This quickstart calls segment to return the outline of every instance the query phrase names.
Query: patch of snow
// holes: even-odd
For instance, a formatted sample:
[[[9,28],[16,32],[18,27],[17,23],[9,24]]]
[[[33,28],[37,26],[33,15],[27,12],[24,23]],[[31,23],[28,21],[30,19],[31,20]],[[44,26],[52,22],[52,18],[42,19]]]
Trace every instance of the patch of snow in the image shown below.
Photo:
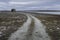
[[[48,29],[51,31],[52,31],[52,29]]]
[[[58,26],[57,29],[60,29]]]
[[[3,33],[1,32],[0,32],[1,35]]]

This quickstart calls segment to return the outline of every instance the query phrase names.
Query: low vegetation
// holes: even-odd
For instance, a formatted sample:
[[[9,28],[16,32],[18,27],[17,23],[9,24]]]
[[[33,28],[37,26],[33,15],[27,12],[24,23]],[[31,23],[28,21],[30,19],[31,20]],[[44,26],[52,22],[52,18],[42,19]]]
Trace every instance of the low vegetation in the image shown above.
[[[59,16],[55,15],[57,16],[53,15],[38,15],[40,16],[35,16],[42,21],[42,22],[46,27],[47,32],[48,32],[52,39],[53,40],[60,40],[60,20]]]
[[[12,33],[18,29],[20,27],[21,27],[26,20],[28,18],[24,15],[22,14],[18,14],[14,13],[14,15],[12,11],[10,15],[9,13],[7,14],[8,13],[3,14],[5,13],[0,13],[1,14],[0,17],[0,40],[7,40],[8,38],[11,34]]]

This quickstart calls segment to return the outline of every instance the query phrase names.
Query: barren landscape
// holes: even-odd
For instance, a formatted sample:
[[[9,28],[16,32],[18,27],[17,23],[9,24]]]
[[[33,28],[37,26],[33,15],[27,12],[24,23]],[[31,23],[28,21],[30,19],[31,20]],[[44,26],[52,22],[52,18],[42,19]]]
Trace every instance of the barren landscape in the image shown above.
[[[21,12],[21,13],[17,12],[16,13],[15,12],[10,12],[8,13],[8,12],[2,12],[0,13],[0,40],[60,40],[60,18],[59,18],[60,16],[57,15],[42,15],[40,14],[40,15],[36,14],[35,13],[31,14],[30,13],[24,13],[24,12]],[[17,34],[22,35],[18,37]],[[26,35],[25,37],[22,36],[23,34]],[[13,37],[14,36],[16,35],[17,38],[15,38]],[[21,31],[22,34],[19,34],[20,32]],[[23,37],[23,39],[21,39],[19,37],[21,37],[22,38]],[[22,29],[24,32],[22,33]],[[40,34],[40,31],[42,34]],[[40,23],[38,21],[40,21]],[[37,28],[36,30],[35,28]],[[19,32],[18,30],[20,30]],[[35,39],[33,39],[35,37]],[[12,39],[12,38],[14,38],[14,39]],[[33,15],[31,16],[31,15]],[[37,17],[35,18],[35,17]],[[12,34],[13,33],[13,35]],[[15,33],[17,33],[15,34]],[[36,33],[38,33],[36,34]],[[43,34],[45,34],[43,35]],[[44,35],[46,35],[44,36]],[[25,23],[25,24],[24,23]],[[22,25],[23,25],[23,26]],[[29,27],[28,27],[29,26]],[[24,28],[25,28],[25,29]],[[45,31],[44,30],[45,30]],[[36,33],[35,33],[36,32]],[[24,33],[25,33],[25,34]],[[47,34],[46,34],[47,33]],[[41,35],[42,35],[42,36]],[[33,36],[33,37],[32,36]],[[12,38],[11,38],[12,37]],[[41,39],[40,39],[41,38]]]

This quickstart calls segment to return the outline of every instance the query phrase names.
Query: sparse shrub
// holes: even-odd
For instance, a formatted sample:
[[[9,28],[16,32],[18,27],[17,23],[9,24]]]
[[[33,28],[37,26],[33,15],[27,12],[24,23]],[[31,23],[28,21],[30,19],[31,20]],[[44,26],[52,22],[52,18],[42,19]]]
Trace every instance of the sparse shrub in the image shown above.
[[[11,12],[16,12],[16,9],[11,9]]]

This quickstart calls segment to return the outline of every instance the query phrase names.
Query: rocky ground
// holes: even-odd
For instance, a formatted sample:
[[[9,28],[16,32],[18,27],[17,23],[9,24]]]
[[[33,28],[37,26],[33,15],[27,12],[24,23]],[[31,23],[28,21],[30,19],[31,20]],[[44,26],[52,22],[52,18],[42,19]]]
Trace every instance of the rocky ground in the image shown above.
[[[48,32],[52,39],[53,40],[60,40],[60,16],[54,15],[37,15],[36,17],[42,21],[42,22],[46,27],[47,32]]]
[[[10,15],[9,13],[7,14],[8,13],[3,14],[5,13],[0,13],[0,40],[7,40],[11,33],[12,33],[18,29],[20,27],[21,27],[26,20],[28,18],[24,15],[22,14],[18,14],[14,13],[13,15],[13,11]]]

